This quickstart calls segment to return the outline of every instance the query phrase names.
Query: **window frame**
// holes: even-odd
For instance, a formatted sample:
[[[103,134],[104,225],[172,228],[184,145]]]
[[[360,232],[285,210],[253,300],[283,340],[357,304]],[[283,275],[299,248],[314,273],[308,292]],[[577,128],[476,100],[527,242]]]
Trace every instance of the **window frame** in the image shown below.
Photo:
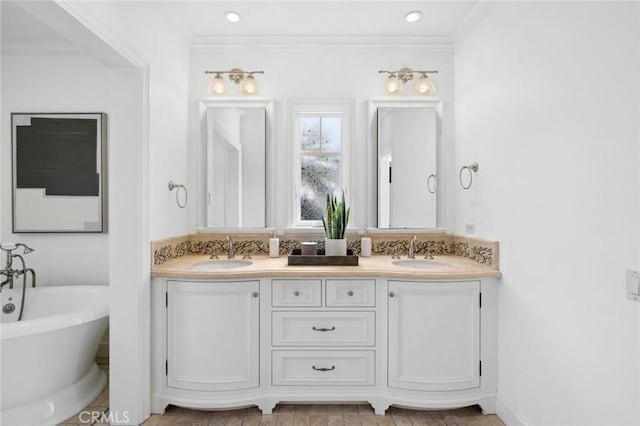
[[[301,167],[301,160],[302,154],[300,134],[300,117],[342,117],[341,140],[341,147],[340,154],[342,158],[341,173],[342,184],[341,188],[345,191],[345,197],[348,205],[350,205],[349,200],[350,187],[349,183],[350,159],[350,153],[352,142],[352,126],[353,106],[351,101],[343,100],[329,100],[317,101],[300,101],[293,103],[290,118],[291,122],[292,174],[292,195],[291,204],[292,208],[291,225],[295,228],[305,228],[322,229],[322,220],[301,220],[301,182],[302,178]]]

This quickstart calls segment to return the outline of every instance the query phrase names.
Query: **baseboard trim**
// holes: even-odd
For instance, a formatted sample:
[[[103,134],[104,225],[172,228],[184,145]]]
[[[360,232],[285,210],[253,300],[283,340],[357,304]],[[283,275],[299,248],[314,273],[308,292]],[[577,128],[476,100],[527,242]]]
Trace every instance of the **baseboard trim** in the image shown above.
[[[520,415],[516,413],[512,406],[508,403],[499,395],[496,398],[496,413],[499,418],[504,422],[506,426],[528,426],[528,424]]]

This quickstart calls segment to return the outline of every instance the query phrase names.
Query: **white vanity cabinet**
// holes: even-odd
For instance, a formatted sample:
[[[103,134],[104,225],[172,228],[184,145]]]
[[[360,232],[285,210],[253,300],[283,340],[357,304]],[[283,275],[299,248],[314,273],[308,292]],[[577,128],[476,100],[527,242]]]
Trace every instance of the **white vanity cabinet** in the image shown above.
[[[479,386],[481,370],[480,359],[480,281],[460,282],[420,282],[388,281],[388,320],[389,334],[388,385],[394,388],[433,391],[448,391],[475,388]]]
[[[496,300],[494,278],[447,280],[406,279],[402,277],[306,277],[298,273],[294,276],[225,279],[183,279],[154,277],[152,283],[151,360],[151,412],[163,413],[169,403],[186,408],[225,409],[256,405],[268,415],[279,402],[309,403],[313,402],[346,403],[367,401],[380,416],[392,405],[418,408],[443,409],[479,404],[485,413],[495,413],[496,377]]]
[[[224,391],[255,388],[259,386],[259,281],[233,282],[192,282],[168,281],[166,296],[167,348],[166,373],[167,386],[171,388],[202,391]]]

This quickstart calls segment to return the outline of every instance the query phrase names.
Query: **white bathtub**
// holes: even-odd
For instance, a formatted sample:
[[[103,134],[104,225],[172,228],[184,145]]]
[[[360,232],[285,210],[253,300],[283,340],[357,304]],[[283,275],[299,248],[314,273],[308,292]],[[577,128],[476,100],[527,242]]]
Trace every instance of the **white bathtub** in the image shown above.
[[[0,313],[0,424],[9,426],[18,425],[51,425],[59,423],[81,411],[99,395],[106,383],[106,374],[98,368],[94,360],[98,346],[108,324],[109,290],[108,286],[58,286],[27,288],[22,321],[16,322],[21,300],[21,285],[13,290],[3,289],[0,295],[0,307],[13,302],[17,310],[11,314]]]

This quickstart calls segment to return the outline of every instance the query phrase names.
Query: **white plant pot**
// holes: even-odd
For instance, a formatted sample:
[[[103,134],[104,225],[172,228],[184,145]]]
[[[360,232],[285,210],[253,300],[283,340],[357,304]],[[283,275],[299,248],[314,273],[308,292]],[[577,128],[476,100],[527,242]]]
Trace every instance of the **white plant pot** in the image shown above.
[[[325,255],[330,256],[346,256],[347,250],[347,239],[333,239],[325,238]]]

